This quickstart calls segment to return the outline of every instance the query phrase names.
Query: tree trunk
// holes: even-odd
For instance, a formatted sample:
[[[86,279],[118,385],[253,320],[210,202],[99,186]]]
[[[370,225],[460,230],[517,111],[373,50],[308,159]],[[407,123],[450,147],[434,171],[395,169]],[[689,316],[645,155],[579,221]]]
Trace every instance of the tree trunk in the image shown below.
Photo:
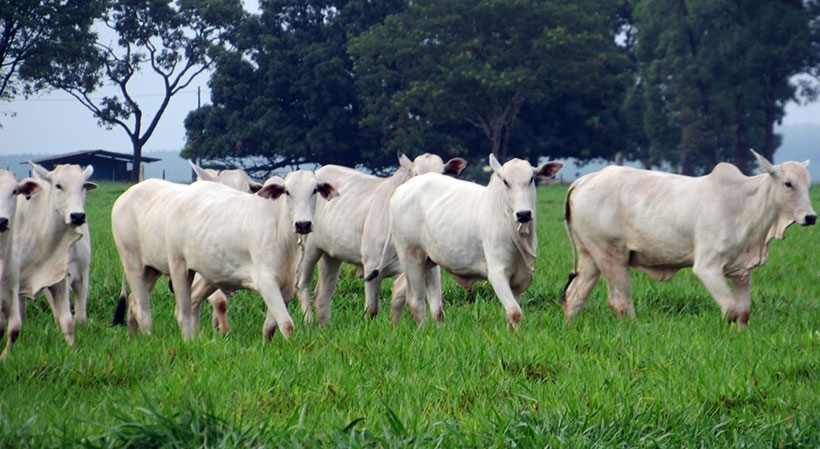
[[[131,183],[137,183],[142,180],[140,178],[142,162],[142,158],[141,154],[142,150],[142,144],[137,140],[132,140],[133,156],[132,160]]]
[[[767,105],[765,114],[764,135],[762,153],[765,158],[774,164],[775,142],[774,126],[776,119],[776,112],[774,107],[770,105]]]

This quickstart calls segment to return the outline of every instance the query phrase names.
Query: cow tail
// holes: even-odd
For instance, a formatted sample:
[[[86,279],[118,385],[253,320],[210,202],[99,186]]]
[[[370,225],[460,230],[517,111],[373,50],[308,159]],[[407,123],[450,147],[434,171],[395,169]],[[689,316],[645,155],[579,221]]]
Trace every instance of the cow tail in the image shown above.
[[[388,215],[388,230],[383,248],[381,255],[380,261],[378,267],[366,275],[365,280],[367,283],[375,279],[379,276],[380,269],[384,266],[386,253],[391,241],[392,235],[391,228],[392,230],[392,216]]]
[[[118,326],[122,326],[126,324],[125,317],[126,317],[127,297],[127,287],[125,274],[123,272],[121,287],[121,294],[117,302],[117,305],[113,317],[109,326],[111,327]]]
[[[573,235],[571,227],[572,214],[570,202],[570,196],[573,191],[574,184],[568,190],[565,201],[564,214],[564,226],[572,247],[573,261],[573,268],[571,273],[570,273],[562,295],[562,300],[566,302],[566,292],[574,279],[577,275],[578,266],[577,247]]]

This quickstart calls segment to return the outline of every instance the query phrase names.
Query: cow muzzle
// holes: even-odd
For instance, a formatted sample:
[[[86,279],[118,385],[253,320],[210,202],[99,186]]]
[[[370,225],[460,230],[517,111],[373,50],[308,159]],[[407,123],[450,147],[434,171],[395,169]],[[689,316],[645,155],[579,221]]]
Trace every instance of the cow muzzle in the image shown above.
[[[294,223],[294,229],[297,234],[301,234],[303,235],[312,232],[312,221],[299,221]]]
[[[0,233],[3,232],[7,231],[9,227],[9,219],[5,217],[1,217],[3,218],[0,218]]]
[[[85,223],[86,219],[86,214],[82,212],[74,212],[69,214],[69,221],[72,226],[79,226]]]
[[[528,210],[524,210],[526,211],[520,211],[516,212],[516,221],[520,223],[527,223],[531,221],[532,219],[532,212]]]
[[[803,226],[806,226],[815,225],[817,221],[817,215],[813,214],[811,215],[806,215],[804,220]]]

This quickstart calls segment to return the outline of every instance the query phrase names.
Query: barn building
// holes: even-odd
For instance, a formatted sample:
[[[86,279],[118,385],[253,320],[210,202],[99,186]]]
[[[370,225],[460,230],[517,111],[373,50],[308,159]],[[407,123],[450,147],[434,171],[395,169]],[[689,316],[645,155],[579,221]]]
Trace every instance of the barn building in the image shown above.
[[[76,164],[84,167],[91,164],[94,168],[94,170],[91,180],[100,181],[115,181],[126,182],[130,181],[131,169],[132,155],[97,149],[98,150],[84,150],[41,158],[33,161],[49,170],[60,164]],[[150,163],[159,161],[162,159],[152,157],[142,156],[142,163]]]

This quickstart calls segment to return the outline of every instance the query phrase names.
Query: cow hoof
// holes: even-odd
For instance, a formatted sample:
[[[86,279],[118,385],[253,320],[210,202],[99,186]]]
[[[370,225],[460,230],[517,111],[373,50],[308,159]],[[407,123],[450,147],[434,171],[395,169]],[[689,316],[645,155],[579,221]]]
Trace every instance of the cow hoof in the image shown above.
[[[522,314],[521,310],[514,310],[507,313],[507,320],[513,329],[517,329],[522,319]]]

